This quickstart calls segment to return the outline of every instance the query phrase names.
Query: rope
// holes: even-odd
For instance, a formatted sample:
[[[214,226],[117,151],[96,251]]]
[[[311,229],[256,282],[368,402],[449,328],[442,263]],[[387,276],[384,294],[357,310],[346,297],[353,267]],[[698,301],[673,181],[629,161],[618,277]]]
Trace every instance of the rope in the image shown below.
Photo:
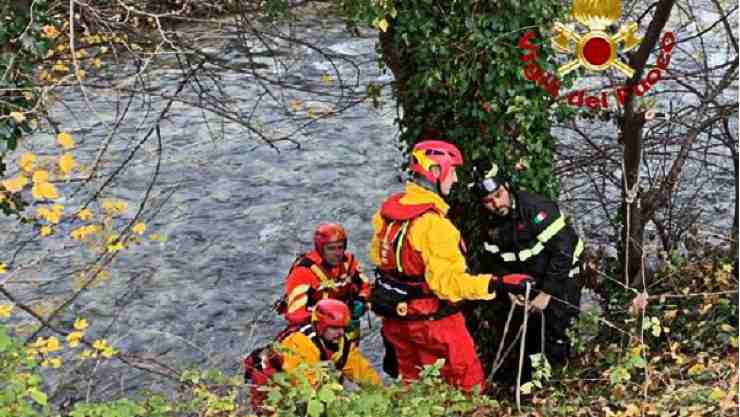
[[[531,284],[527,281],[526,286],[524,305],[524,317],[522,327],[522,339],[520,343],[519,362],[516,389],[516,402],[518,411],[521,412],[521,380],[525,348],[526,336],[526,331],[529,313],[529,298],[531,290]]]
[[[629,275],[629,256],[631,244],[630,223],[631,225],[631,205],[634,203],[637,196],[638,186],[639,181],[635,182],[629,190],[627,187],[627,176],[625,168],[624,161],[622,161],[624,184],[624,191],[625,195],[624,200],[626,204],[626,215],[625,219],[626,225],[625,246],[624,253],[625,259],[624,263],[625,267],[625,287],[630,288]]]
[[[520,337],[526,330],[523,322],[518,330],[516,335],[511,343],[502,354],[502,353],[514,311],[516,307],[516,304],[512,302],[507,318],[497,351],[495,359],[494,358],[492,369],[487,379],[489,383],[492,381],[496,373],[500,368],[507,357],[516,344]],[[544,311],[539,311],[541,320],[541,350],[540,352],[544,358],[545,352],[545,331],[546,327]]]
[[[506,336],[512,319],[516,304],[512,302],[505,324],[504,329],[495,358],[493,362],[493,370],[489,376],[489,380],[491,380],[502,363],[499,362],[504,345]],[[519,334],[517,334],[518,339]],[[503,359],[500,361],[503,362]]]

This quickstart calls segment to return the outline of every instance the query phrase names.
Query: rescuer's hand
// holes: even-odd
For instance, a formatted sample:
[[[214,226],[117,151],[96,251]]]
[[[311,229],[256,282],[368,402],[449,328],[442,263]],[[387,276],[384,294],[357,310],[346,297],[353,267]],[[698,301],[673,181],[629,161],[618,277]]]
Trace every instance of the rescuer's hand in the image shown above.
[[[508,274],[500,277],[493,276],[489,284],[489,292],[496,292],[497,296],[502,296],[507,293],[512,294],[524,294],[526,290],[526,284],[534,285],[534,278],[525,274]]]

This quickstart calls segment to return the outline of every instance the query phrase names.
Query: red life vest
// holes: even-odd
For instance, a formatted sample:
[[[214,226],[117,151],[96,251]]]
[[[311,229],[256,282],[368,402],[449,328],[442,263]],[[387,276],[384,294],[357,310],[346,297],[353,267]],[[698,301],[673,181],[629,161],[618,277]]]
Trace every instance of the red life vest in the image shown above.
[[[400,204],[403,193],[393,195],[383,203],[380,213],[384,220],[384,224],[377,236],[380,243],[380,264],[378,268],[378,280],[375,287],[382,292],[384,286],[388,296],[383,298],[391,298],[394,291],[398,293],[403,292],[408,296],[393,301],[396,305],[394,318],[408,320],[424,320],[441,318],[458,311],[452,304],[439,299],[431,290],[425,280],[426,267],[420,252],[413,248],[407,235],[408,230],[416,219],[429,212],[436,213],[441,216],[445,216],[433,203],[410,205]]]
[[[349,305],[362,291],[363,281],[359,277],[354,256],[351,252],[346,251],[341,263],[330,271],[326,271],[322,266],[323,261],[317,251],[311,251],[298,256],[289,269],[288,277],[296,267],[308,268],[321,284],[318,288],[312,288],[308,294],[308,307],[314,306],[319,300],[327,298],[340,300]],[[273,303],[273,309],[281,315],[285,315],[288,308],[287,301],[287,294],[283,294],[280,298]]]

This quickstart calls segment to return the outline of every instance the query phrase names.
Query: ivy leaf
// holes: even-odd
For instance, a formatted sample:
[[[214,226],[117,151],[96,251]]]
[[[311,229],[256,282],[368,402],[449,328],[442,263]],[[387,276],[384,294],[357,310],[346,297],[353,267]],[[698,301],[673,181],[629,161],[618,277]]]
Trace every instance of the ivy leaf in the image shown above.
[[[47,405],[47,395],[39,390],[35,387],[32,387],[28,389],[28,393],[35,402],[43,406]]]
[[[319,400],[325,403],[329,403],[334,401],[336,398],[336,396],[330,385],[324,385],[319,391],[318,396]]]
[[[320,417],[323,410],[323,404],[318,400],[314,398],[315,399],[311,399],[308,403],[307,412],[309,416],[314,417]]]

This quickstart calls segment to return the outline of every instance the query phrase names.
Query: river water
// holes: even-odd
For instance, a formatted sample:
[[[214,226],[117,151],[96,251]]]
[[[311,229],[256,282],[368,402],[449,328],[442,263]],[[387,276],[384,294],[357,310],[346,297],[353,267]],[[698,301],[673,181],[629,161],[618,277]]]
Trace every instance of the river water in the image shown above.
[[[300,150],[288,143],[278,144],[279,151],[262,143],[235,124],[181,104],[174,105],[162,127],[163,151],[162,171],[154,189],[153,200],[163,202],[157,217],[147,223],[147,234],[155,233],[163,237],[125,251],[110,269],[112,279],[80,296],[64,319],[69,324],[75,316],[86,317],[91,323],[90,336],[104,336],[120,351],[153,354],[163,362],[214,367],[238,374],[242,355],[271,338],[285,323],[269,309],[283,288],[284,277],[295,256],[311,248],[313,228],[322,220],[342,223],[349,232],[349,249],[367,266],[367,250],[371,235],[371,217],[385,196],[402,189],[395,109],[387,87],[382,94],[387,104],[379,110],[364,102],[331,118],[320,120],[297,136]],[[74,267],[91,258],[65,238],[73,226],[62,223],[51,238],[33,239],[19,255],[16,264],[28,263],[40,253],[51,252],[43,262],[27,269],[28,280],[41,281],[40,286],[13,286],[25,301],[63,295],[70,289]],[[91,164],[117,111],[113,99],[99,91],[89,90],[87,100],[77,88],[65,93],[65,107],[55,106],[51,115],[79,141],[75,154],[81,162]],[[369,31],[358,37],[348,35],[339,22],[318,28],[310,21],[297,28],[327,51],[358,61],[359,75],[350,64],[340,67],[343,77],[360,77],[356,90],[361,92],[369,82],[387,84],[392,78],[378,69],[374,48],[376,35]],[[156,139],[146,143],[106,196],[124,199],[131,204],[123,219],[132,219],[155,168]],[[104,159],[111,167],[123,159],[134,142],[142,137],[163,102],[160,98],[136,101]],[[333,67],[316,51],[304,49],[291,52],[301,56],[289,76],[315,84]],[[247,73],[224,72],[221,83],[226,95],[237,98],[246,113],[254,101],[255,79]],[[116,386],[126,390],[156,384],[135,371],[114,362],[102,369],[115,369]],[[383,352],[378,339],[379,323],[363,321],[368,336],[361,347],[377,365]],[[5,254],[26,240],[29,227],[5,222],[1,226],[7,237],[2,245]],[[86,188],[71,197],[75,183],[60,187],[66,196],[61,202],[72,212],[92,191]],[[52,149],[53,135],[42,133],[33,136],[26,147],[40,154]],[[264,120],[278,122],[286,108],[275,105],[260,107]],[[227,43],[211,47],[235,63],[245,59]],[[175,89],[176,72],[158,71],[160,86]],[[314,97],[291,91],[288,98],[300,100],[304,111]]]

